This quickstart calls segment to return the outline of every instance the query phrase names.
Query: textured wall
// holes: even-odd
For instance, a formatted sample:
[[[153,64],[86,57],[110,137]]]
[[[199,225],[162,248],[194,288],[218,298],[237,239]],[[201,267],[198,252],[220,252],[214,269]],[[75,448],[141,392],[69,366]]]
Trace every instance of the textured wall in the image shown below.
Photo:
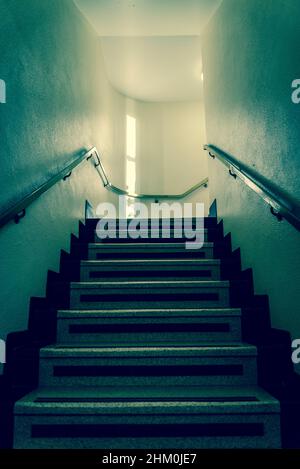
[[[106,79],[99,40],[70,0],[0,0],[0,76],[7,84],[7,103],[0,105],[0,177],[1,183],[0,212],[48,179],[72,160],[79,150],[95,145],[99,148],[108,171],[116,184],[124,185],[125,99],[113,90]],[[71,231],[76,232],[79,218],[83,218],[85,198],[94,203],[110,199],[111,195],[103,189],[96,171],[88,163],[74,171],[72,178],[58,184],[29,207],[27,215],[18,226],[11,223],[0,230],[0,248],[1,252],[0,275],[1,293],[0,338],[4,338],[8,332],[25,328],[28,315],[28,304],[30,297],[44,294],[47,269],[58,269],[60,248],[68,249]]]
[[[300,204],[300,187],[299,183],[300,169],[300,107],[291,102],[291,83],[294,78],[299,78],[300,42],[299,20],[300,16],[300,0],[224,0],[220,8],[207,27],[203,44],[205,104],[208,142],[214,144],[231,154],[285,192],[296,202]],[[209,164],[211,198],[218,198],[218,216],[224,219],[226,231],[232,231],[234,247],[242,246],[243,267],[254,267],[256,292],[270,294],[272,321],[274,326],[289,330],[294,338],[300,338],[300,233],[286,222],[279,223],[270,214],[266,205],[249,189],[240,182],[232,179],[221,164],[212,160]]]

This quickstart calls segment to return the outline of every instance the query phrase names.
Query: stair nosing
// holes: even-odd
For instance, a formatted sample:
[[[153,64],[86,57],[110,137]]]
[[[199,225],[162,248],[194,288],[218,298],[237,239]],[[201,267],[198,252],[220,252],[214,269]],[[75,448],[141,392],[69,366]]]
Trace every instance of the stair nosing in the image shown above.
[[[192,259],[189,258],[185,259],[113,259],[109,260],[107,259],[85,260],[81,260],[81,265],[86,266],[112,264],[138,264],[147,263],[152,264],[150,263],[161,264],[185,264],[216,265],[220,265],[221,263],[220,259],[197,259],[199,258]]]
[[[147,317],[168,317],[171,321],[172,317],[172,313],[177,318],[176,312],[184,316],[189,317],[187,313],[195,313],[190,317],[197,317],[197,313],[201,317],[214,317],[212,318],[221,317],[241,317],[241,308],[235,308],[191,308],[165,309],[153,309],[146,309],[136,310],[132,309],[124,310],[88,310],[90,309],[80,310],[73,309],[67,310],[57,310],[57,318],[70,318],[79,316],[83,318],[93,318],[99,314],[99,317],[108,315],[114,316],[116,315],[132,317],[138,316],[143,317],[142,314],[147,314]]]
[[[99,347],[91,346],[57,345],[44,347],[40,349],[40,358],[58,358],[62,359],[79,358],[87,358],[91,359],[104,358],[129,358],[166,357],[170,358],[177,357],[189,357],[193,358],[200,357],[217,356],[221,358],[233,356],[249,357],[257,356],[257,349],[255,346],[241,343],[229,344],[204,344],[197,346],[146,346],[142,345],[136,346],[103,346]]]
[[[189,287],[197,287],[195,286],[210,288],[228,288],[230,285],[230,281],[225,280],[215,280],[211,281],[203,280],[149,280],[135,281],[137,280],[129,281],[117,281],[93,282],[95,281],[72,282],[70,283],[71,289],[90,288],[90,289],[103,287],[104,288],[113,287],[124,288],[132,286],[136,288],[141,288],[145,286],[162,287],[173,286],[175,287],[179,285],[186,288]]]
[[[123,249],[129,248],[136,247],[140,248],[146,246],[150,248],[148,249],[160,248],[173,247],[171,248],[178,247],[186,249],[186,242],[191,242],[194,240],[187,239],[186,241],[177,243],[158,243],[160,242],[154,243],[141,242],[137,243],[108,243],[110,242],[102,243],[88,243],[89,249],[102,248],[107,249],[113,247],[113,248],[120,247]],[[214,246],[214,242],[204,242],[202,245],[203,248],[209,248]]]
[[[62,387],[58,391],[52,388],[40,388],[23,397],[15,405],[15,415],[30,415],[30,411],[34,415],[46,415],[40,411],[50,409],[57,411],[51,415],[56,415],[64,409],[66,414],[74,414],[76,407],[81,410],[81,416],[85,413],[96,414],[96,410],[100,411],[120,408],[129,412],[133,409],[148,407],[150,414],[154,407],[172,411],[173,413],[177,405],[178,413],[182,413],[182,409],[193,411],[202,410],[202,413],[219,414],[241,413],[244,414],[268,414],[280,412],[280,402],[267,392],[257,386],[219,386],[220,393],[215,391],[216,387],[206,386],[177,386],[171,390],[176,391],[180,390],[178,400],[174,400],[177,396],[167,393],[164,397],[165,401],[159,401],[159,396],[155,396],[156,401],[142,401],[139,395],[139,386],[134,386],[134,392],[138,391],[136,397],[139,401],[134,401],[134,395],[131,402],[125,402],[121,400],[129,389],[126,385],[122,390],[123,397],[111,395],[115,401],[109,402],[89,403],[80,402],[64,403],[38,403],[33,401],[40,396],[57,396],[59,393],[63,398],[66,394],[74,397],[73,389]],[[76,388],[76,391],[81,394],[81,400],[83,395],[87,398],[94,395],[101,398],[101,393],[105,390],[104,394],[110,392],[110,387],[100,387],[95,388],[91,387],[87,389]],[[211,401],[211,396],[218,398],[223,391],[229,398],[236,396],[256,397],[258,401]],[[208,401],[197,402],[196,398],[203,397],[203,393],[207,395]],[[199,395],[195,394],[194,396],[188,394],[196,388],[200,391]],[[187,389],[187,395],[182,395],[182,390]],[[147,390],[161,387],[149,387],[148,385]],[[151,400],[151,394],[146,398]],[[168,396],[171,401],[166,401]],[[132,393],[132,387],[129,393]],[[193,397],[196,401],[192,401]]]

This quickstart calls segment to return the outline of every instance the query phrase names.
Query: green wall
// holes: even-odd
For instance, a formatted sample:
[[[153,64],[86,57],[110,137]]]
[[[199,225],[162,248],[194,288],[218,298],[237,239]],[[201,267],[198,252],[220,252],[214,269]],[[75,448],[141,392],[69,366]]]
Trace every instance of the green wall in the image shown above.
[[[203,42],[204,84],[207,136],[208,142],[221,148],[273,183],[300,205],[300,107],[291,102],[291,82],[300,76],[300,30],[299,26],[300,12],[300,0],[224,0],[220,8],[207,26]],[[242,183],[234,180],[220,163],[212,160],[209,164],[210,189],[211,199],[218,198],[218,216],[224,219],[226,232],[232,231],[234,247],[241,247],[244,267],[254,267],[256,292],[270,294],[272,320],[273,326],[289,330],[294,338],[300,338],[300,233],[286,222],[279,223],[271,216],[267,207],[259,197]]]
[[[81,16],[71,0],[0,0],[0,78],[6,82],[7,91],[6,104],[0,104],[0,212],[31,191],[69,163],[80,150],[96,145],[100,151],[107,169],[116,184],[124,185],[123,148],[125,136],[125,99],[112,88],[105,75],[100,43],[95,33]],[[102,188],[99,177],[90,163],[75,170],[69,181],[59,183],[28,208],[27,215],[19,225],[9,224],[0,230],[0,250],[1,254],[0,271],[0,338],[5,339],[7,332],[26,328],[30,296],[42,296],[45,290],[47,269],[58,269],[60,248],[69,249],[70,232],[76,232],[79,219],[83,217],[85,199],[95,204],[100,201],[111,200],[109,193]]]

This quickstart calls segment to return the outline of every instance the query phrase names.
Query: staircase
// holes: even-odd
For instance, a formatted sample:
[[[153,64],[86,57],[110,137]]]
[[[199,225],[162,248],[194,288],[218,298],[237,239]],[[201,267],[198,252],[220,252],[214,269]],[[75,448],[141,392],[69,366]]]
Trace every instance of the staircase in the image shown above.
[[[161,236],[163,228],[160,220],[157,238],[139,239],[122,238],[98,240],[95,230],[97,220],[88,220],[85,229],[85,246],[80,264],[80,281],[70,283],[70,308],[57,310],[57,343],[40,349],[39,370],[39,387],[15,403],[14,448],[157,448],[280,448],[280,403],[257,385],[257,348],[242,341],[242,313],[231,293],[231,281],[224,279],[224,261],[217,258],[224,242],[215,218],[205,218],[205,244],[200,250],[185,250],[185,239],[176,239],[174,220],[172,220],[172,237],[167,239]]]

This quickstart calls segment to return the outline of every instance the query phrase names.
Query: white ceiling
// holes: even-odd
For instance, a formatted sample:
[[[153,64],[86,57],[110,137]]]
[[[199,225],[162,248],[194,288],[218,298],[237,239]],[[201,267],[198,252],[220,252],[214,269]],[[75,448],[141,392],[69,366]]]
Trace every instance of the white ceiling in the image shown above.
[[[200,99],[202,90],[201,81],[202,66],[201,61],[200,39],[196,36],[176,37],[106,38],[102,38],[102,47],[108,76],[113,86],[125,95],[144,101],[166,101]]]
[[[99,35],[104,36],[156,36],[199,35],[201,31],[208,20],[222,0],[74,0],[77,5],[82,12],[94,26]]]
[[[133,98],[145,101],[173,101],[197,99],[201,99],[201,47],[200,36],[206,23],[223,0],[74,0],[80,10],[97,32],[101,40],[108,76],[113,86],[122,93]]]

